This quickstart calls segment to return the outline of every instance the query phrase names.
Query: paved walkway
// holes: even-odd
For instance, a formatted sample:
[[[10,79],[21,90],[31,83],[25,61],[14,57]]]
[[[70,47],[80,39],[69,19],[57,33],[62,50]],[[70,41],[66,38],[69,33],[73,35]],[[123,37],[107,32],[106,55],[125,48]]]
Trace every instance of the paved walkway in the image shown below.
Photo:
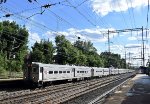
[[[120,90],[116,91],[114,95],[106,99],[106,100],[105,104],[150,104],[150,77],[146,75],[142,74],[137,74],[133,79],[128,82],[123,86],[122,86]]]

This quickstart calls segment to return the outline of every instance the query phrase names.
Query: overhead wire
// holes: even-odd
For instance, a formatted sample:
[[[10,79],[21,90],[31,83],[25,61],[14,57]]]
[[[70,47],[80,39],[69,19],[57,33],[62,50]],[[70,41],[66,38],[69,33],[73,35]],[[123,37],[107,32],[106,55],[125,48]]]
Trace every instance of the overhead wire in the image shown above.
[[[91,25],[96,26],[92,21],[88,19],[85,15],[78,10],[77,7],[76,7],[73,5],[72,4],[70,1],[66,0],[78,13],[84,18],[86,19],[84,20],[87,20]]]
[[[52,33],[56,33],[56,31],[52,29],[51,29],[48,27],[44,25],[34,21],[33,20],[29,19],[26,18],[27,18],[21,15],[19,15],[19,17],[18,16],[16,16],[18,19],[25,20],[25,21],[31,21],[33,23],[33,25],[41,29],[42,28],[42,29],[51,30],[50,32],[52,32]],[[7,13],[6,10],[3,11],[3,12],[6,12]],[[62,33],[58,33],[58,34],[62,34]],[[2,8],[1,8],[1,11],[2,11]],[[5,9],[7,9],[6,7]],[[10,12],[10,11],[9,11]],[[15,16],[15,15],[14,15]]]
[[[98,21],[100,21],[101,25],[104,27],[109,28],[105,25],[109,25],[105,20],[104,22],[104,18],[103,20],[99,15],[97,19],[94,18],[93,19],[93,15],[91,16],[90,14],[85,7],[86,6],[82,6],[82,10],[83,9],[85,13],[86,14],[92,19],[96,21],[97,24]],[[81,7],[81,5],[84,5],[82,4],[86,2],[90,0],[84,0],[84,1],[78,4],[76,1],[74,1],[76,4],[75,8],[76,7],[77,8]],[[97,21],[95,20],[99,20]]]
[[[54,15],[59,18],[59,19],[64,21],[64,19],[63,19],[59,16],[56,15],[58,14]],[[50,29],[51,31],[56,32],[58,31],[52,30]],[[46,27],[48,30],[49,28],[47,28],[47,26],[43,26],[45,28]],[[36,24],[39,25],[41,24]],[[71,25],[70,23],[69,25]],[[53,11],[53,13],[54,13],[54,12]],[[28,20],[28,19],[27,18],[27,20]],[[65,20],[65,22],[66,22],[66,21]],[[95,26],[95,25],[94,24],[94,26]]]
[[[31,18],[25,18],[27,17],[17,14],[13,15],[15,16],[15,15],[19,16],[19,19],[23,20],[24,19],[28,21],[28,20],[33,22],[35,26],[36,25],[39,26],[40,29],[42,25],[43,29],[47,28],[45,29],[50,30],[51,30],[53,34],[54,34],[58,35],[56,34],[60,35],[64,35],[61,33],[57,32],[57,31],[46,26],[37,22],[30,19]],[[71,24],[62,18],[60,17],[56,14],[54,12],[52,13],[56,15],[54,16],[56,16],[60,19],[66,22],[71,25]],[[9,9],[8,8],[3,8],[4,9],[3,12],[8,13],[5,11]],[[0,7],[1,9],[2,10],[2,7]],[[10,9],[9,12],[11,12]],[[17,18],[18,18],[18,17],[17,16]],[[72,26],[73,26],[73,25],[72,24]]]
[[[88,1],[90,0],[85,0],[83,1],[76,6],[77,7],[81,6],[83,4]]]
[[[130,2],[131,7],[131,11],[134,23],[134,27],[136,27],[136,23],[134,14],[132,2],[133,1],[129,0]]]
[[[127,5],[128,9],[129,16],[132,29],[133,27],[133,22],[131,16],[131,10],[130,12],[129,8],[130,10],[128,0],[126,0]]]
[[[122,18],[123,18],[123,21],[126,26],[127,28],[128,26],[124,16],[122,12],[122,10],[119,3],[119,0],[117,0],[119,9],[120,9]]]
[[[73,25],[69,22],[63,18],[58,15],[48,8],[47,10],[49,11],[55,16],[59,19],[65,22],[71,26],[75,29],[79,29],[77,27]],[[72,4],[70,7],[74,7]],[[76,34],[75,36],[79,38]],[[83,34],[82,35],[81,33],[79,34],[83,36]],[[85,37],[88,38],[85,36],[83,37]],[[68,0],[64,0],[66,1]],[[40,5],[40,4],[39,3],[39,5]],[[89,39],[87,39],[87,40],[88,40]]]
[[[149,0],[148,0],[147,13],[146,23],[146,27],[148,30],[149,22]],[[147,39],[148,32],[146,29],[146,37]]]
[[[85,20],[93,26],[97,28],[97,25],[95,24],[88,18],[79,10],[78,9],[78,8],[73,5],[70,1],[66,0],[67,1],[70,6],[71,4],[71,7],[73,7]],[[104,35],[104,33],[102,31],[98,31],[101,32],[102,35]]]

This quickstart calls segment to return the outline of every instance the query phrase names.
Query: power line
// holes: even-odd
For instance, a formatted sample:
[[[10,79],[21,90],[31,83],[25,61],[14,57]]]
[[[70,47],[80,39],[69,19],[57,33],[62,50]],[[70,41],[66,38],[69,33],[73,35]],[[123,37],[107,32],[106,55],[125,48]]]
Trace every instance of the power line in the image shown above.
[[[148,1],[147,13],[146,26],[146,28],[148,28],[149,22],[149,0]],[[146,31],[146,38],[148,34],[147,31],[146,29]]]
[[[21,15],[16,14],[18,15],[16,17],[20,19],[23,20],[32,21],[30,22],[35,23],[32,25],[35,25],[39,27],[40,29],[42,25],[43,29],[51,30],[51,33],[56,34],[58,34],[63,35],[63,34],[56,31],[44,25],[30,19],[28,19],[25,17]],[[4,11],[3,9],[5,8],[0,7],[2,9],[0,10],[6,13],[8,12],[5,10],[8,10],[6,7]],[[9,11],[10,13],[10,10]],[[14,14],[14,16],[15,16],[15,15]],[[19,16],[20,17],[18,17],[18,16]]]
[[[123,14],[121,8],[119,4],[119,0],[117,0],[120,11],[121,11],[121,15],[126,26],[127,26],[128,28],[127,23]]]
[[[96,26],[92,21],[88,19],[85,15],[78,10],[77,7],[74,6],[70,3],[72,2],[70,2],[67,0],[66,0],[78,13],[90,23],[91,25]]]
[[[100,21],[102,26],[105,27],[107,26],[105,24],[109,25],[108,24],[105,20],[104,22],[104,18],[103,20],[99,15],[98,20],[99,21]],[[87,9],[84,9],[85,7],[84,5],[83,7],[82,9],[84,10],[85,14],[86,14],[92,19],[94,18],[88,13]],[[90,0],[84,0],[84,1],[78,4],[77,3],[76,1],[77,6],[74,7],[78,8],[82,5],[81,4],[83,5],[83,3],[87,2],[88,1]],[[96,20],[95,17],[94,20]],[[71,7],[72,7],[72,6],[71,5]]]
[[[79,4],[76,6],[76,8],[80,6],[86,2],[90,0],[85,0],[83,1]]]
[[[15,14],[19,16],[19,19],[23,20],[22,19],[28,20],[32,22],[38,26],[39,26],[40,29],[42,25],[44,30],[45,28],[52,31],[53,34],[64,35],[64,34],[58,32],[52,29],[51,29],[48,27],[44,25],[32,20],[29,18],[27,18],[21,15],[17,14]],[[5,8],[1,7],[1,10],[6,13],[8,12],[5,10],[8,10],[6,7],[4,11],[3,9]],[[68,21],[66,21],[60,17],[59,19],[64,20],[66,22]],[[55,14],[54,11],[53,13]],[[10,13],[10,10],[9,11]],[[12,12],[12,14],[13,14],[13,13]],[[56,15],[57,17],[57,14]],[[14,14],[14,16],[15,16],[15,15]],[[59,17],[59,16],[58,15],[58,17]],[[71,24],[70,23],[70,25],[71,25]],[[77,37],[77,36],[76,35],[76,37]]]
[[[65,22],[76,29],[77,29],[77,27],[73,25],[69,22],[58,15],[52,11],[48,8],[48,12],[49,11],[55,16],[59,19]],[[70,5],[70,7],[75,7],[72,5]],[[75,36],[79,38],[79,37],[75,35]],[[66,1],[68,2],[69,1],[65,0]],[[81,32],[80,35],[82,35]],[[40,5],[40,4],[39,3],[39,5]],[[95,26],[96,26],[96,25],[95,24]],[[87,37],[86,36],[86,38],[87,38]]]
[[[128,11],[131,23],[132,29],[133,27],[132,18],[131,17],[131,13],[129,9],[129,5],[128,0],[126,0],[127,5],[128,7]]]
[[[45,30],[45,28],[52,31],[56,32],[56,31],[42,24],[28,18],[24,16],[18,14],[14,14],[12,13],[15,17],[15,15],[19,16],[19,19],[24,19],[32,22],[41,27],[42,26]],[[11,11],[7,8],[5,8],[1,6],[0,8],[1,10],[2,11],[6,13],[9,11],[10,13]]]
[[[27,18],[23,16],[22,15],[16,14],[14,16],[17,15],[16,17],[19,18],[19,19],[24,20],[24,19],[30,21],[34,23],[34,25],[37,25],[40,29],[42,25],[43,29],[48,29],[48,30],[51,30],[51,31],[53,34],[64,35],[64,34],[58,32],[44,25],[39,23],[38,22],[34,21],[29,18]],[[7,13],[7,11],[12,12],[10,10],[8,10],[8,8],[3,8],[3,7],[0,7],[1,8],[1,11],[5,12],[5,13]],[[61,20],[64,20],[65,22],[68,22],[63,19],[56,14],[56,16],[58,16],[60,20],[61,19]],[[17,17],[18,15],[19,17]],[[53,13],[55,14],[54,12]],[[4,10],[4,9],[6,9]],[[6,10],[7,10],[7,11]],[[13,13],[12,13],[13,14]],[[69,23],[68,23],[69,24]],[[71,25],[71,24],[70,25]]]
[[[0,4],[5,3],[8,1],[6,0],[0,0]],[[33,1],[37,2],[37,0],[28,0],[31,4]]]
[[[132,1],[130,0],[131,8],[132,15],[134,22],[134,27],[136,27],[136,25],[134,13],[132,3]]]

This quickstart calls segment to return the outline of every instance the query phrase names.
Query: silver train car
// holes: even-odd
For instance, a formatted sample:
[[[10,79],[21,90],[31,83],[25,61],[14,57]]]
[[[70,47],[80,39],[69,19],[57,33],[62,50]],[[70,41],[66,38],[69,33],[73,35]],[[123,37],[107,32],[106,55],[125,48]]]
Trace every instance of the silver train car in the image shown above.
[[[93,67],[75,66],[64,65],[46,64],[36,62],[32,62],[30,68],[26,68],[26,70],[24,70],[24,80],[27,80],[32,82],[33,83],[37,84],[39,86],[43,85],[45,83],[50,83],[54,81],[63,80],[82,80],[86,78],[97,77],[101,77],[111,75],[121,74],[125,73],[129,73],[133,71],[134,70],[124,69],[115,69],[111,67],[112,68],[103,68]]]

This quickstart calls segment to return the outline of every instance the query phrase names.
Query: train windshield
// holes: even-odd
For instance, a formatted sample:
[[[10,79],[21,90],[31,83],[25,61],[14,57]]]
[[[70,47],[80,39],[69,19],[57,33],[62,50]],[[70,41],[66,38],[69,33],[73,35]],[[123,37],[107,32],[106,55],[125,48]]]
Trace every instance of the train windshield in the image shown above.
[[[32,70],[33,73],[37,72],[37,68],[35,67],[33,67]]]

